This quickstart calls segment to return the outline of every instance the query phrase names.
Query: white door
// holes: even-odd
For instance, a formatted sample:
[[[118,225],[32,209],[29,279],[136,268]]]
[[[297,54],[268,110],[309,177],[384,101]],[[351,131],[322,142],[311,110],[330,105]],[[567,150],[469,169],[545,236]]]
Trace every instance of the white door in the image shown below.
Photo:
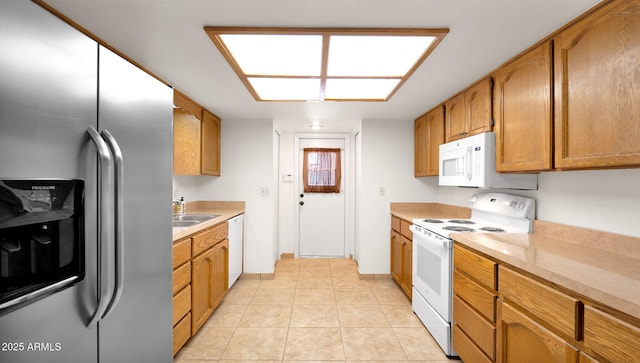
[[[344,168],[346,157],[345,152],[345,137],[339,138],[299,138],[298,187],[299,232],[298,257],[345,257],[345,185]],[[330,148],[341,149],[340,166],[342,176],[340,183],[340,193],[332,193],[305,192],[303,179],[304,148]]]

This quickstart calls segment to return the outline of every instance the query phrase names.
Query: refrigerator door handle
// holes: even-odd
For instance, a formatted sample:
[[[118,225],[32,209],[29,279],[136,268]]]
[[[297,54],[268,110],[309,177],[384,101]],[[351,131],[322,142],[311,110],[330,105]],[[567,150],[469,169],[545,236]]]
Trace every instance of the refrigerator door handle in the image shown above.
[[[96,129],[92,127],[88,127],[86,131],[95,144],[99,155],[99,173],[100,177],[99,192],[98,238],[97,243],[98,262],[97,275],[98,297],[98,304],[95,311],[87,324],[88,329],[95,326],[103,315],[111,299],[112,290],[111,287],[112,264],[107,262],[114,260],[111,255],[112,250],[113,230],[113,193],[114,171],[113,160],[108,147]]]
[[[122,295],[124,284],[124,235],[123,231],[124,227],[124,174],[123,176],[124,168],[122,151],[114,137],[110,134],[108,130],[104,130],[100,132],[109,147],[114,158],[115,170],[115,224],[114,228],[115,242],[114,246],[115,258],[115,283],[114,294],[102,318],[106,318],[118,303]]]

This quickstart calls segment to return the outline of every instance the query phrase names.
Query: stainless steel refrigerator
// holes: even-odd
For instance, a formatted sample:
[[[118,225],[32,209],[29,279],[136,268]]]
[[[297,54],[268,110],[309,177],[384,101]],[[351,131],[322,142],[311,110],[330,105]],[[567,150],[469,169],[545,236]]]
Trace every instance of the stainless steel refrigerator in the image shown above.
[[[3,0],[0,4],[0,179],[75,180],[84,185],[82,225],[77,229],[82,236],[82,256],[77,256],[82,272],[67,284],[40,295],[37,291],[0,312],[0,362],[172,362],[171,217],[172,172],[172,89],[103,47],[34,3],[24,0]],[[11,245],[10,237],[0,237],[4,252],[0,261],[0,274],[12,276]],[[42,184],[27,192],[26,201],[43,204],[52,202],[47,190],[55,187]],[[26,275],[51,266],[33,265]],[[3,291],[9,290],[7,279],[0,279]],[[46,277],[47,273],[37,272],[38,277]],[[39,226],[46,231],[48,224]]]

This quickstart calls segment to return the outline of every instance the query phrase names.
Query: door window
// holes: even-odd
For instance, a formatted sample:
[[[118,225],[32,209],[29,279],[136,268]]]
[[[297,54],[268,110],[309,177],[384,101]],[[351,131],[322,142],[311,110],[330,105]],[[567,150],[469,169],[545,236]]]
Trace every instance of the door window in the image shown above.
[[[341,179],[341,161],[339,148],[304,148],[303,173],[304,192],[321,193],[340,193]]]

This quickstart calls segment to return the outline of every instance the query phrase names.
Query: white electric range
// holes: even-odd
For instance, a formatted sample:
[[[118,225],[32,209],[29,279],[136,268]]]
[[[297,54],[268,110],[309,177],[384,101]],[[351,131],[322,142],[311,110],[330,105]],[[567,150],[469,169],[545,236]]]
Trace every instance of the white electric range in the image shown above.
[[[452,336],[452,304],[453,296],[452,281],[453,259],[453,241],[450,237],[450,233],[467,232],[496,233],[527,233],[531,231],[535,212],[535,199],[526,197],[501,193],[478,193],[470,199],[469,206],[472,211],[471,218],[467,219],[414,219],[410,228],[413,233],[413,262],[412,280],[413,285],[412,306],[414,311],[441,347],[447,356],[452,357],[457,355],[453,349]]]

